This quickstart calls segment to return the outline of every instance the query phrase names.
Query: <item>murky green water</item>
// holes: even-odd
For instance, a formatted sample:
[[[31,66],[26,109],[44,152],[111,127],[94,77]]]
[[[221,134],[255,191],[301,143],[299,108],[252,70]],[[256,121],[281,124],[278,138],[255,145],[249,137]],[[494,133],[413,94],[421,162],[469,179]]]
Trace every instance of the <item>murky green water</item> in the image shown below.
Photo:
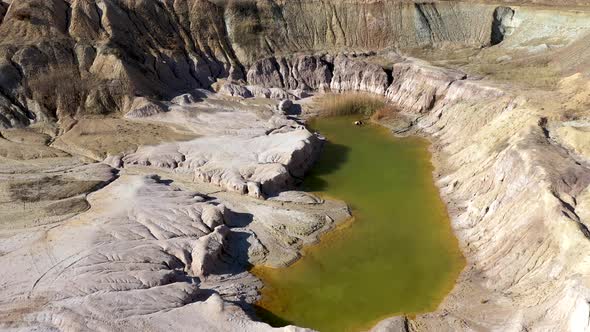
[[[284,269],[257,268],[253,270],[265,283],[262,299],[259,303],[259,317],[275,326],[294,324],[324,331],[356,331],[369,328],[379,320],[400,313],[410,314],[434,310],[451,288],[464,265],[464,261],[449,224],[447,213],[432,179],[432,167],[427,142],[417,138],[395,138],[384,128],[372,124],[359,128],[354,126],[350,117],[316,119],[311,126],[330,139],[320,161],[306,178],[304,189],[343,200],[352,206],[354,218],[351,222],[323,237],[321,243],[306,249],[304,257],[292,266]]]

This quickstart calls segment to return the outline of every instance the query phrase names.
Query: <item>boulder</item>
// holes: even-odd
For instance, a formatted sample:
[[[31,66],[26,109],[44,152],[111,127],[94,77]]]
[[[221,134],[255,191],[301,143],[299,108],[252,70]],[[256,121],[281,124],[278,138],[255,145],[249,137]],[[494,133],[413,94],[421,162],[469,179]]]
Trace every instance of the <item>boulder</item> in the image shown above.
[[[133,119],[134,118],[142,118],[152,116],[157,114],[166,112],[167,110],[165,106],[162,103],[150,100],[144,97],[135,97],[126,107],[127,111],[125,117]]]
[[[351,59],[346,56],[341,54],[335,58],[333,76],[330,86],[332,91],[336,92],[359,91],[383,95],[390,83],[387,72],[381,66],[356,59]]]
[[[215,228],[213,232],[202,237],[194,242],[192,254],[192,261],[190,270],[192,275],[203,278],[214,272],[215,268],[222,253],[226,237],[230,231],[224,224]]]
[[[240,85],[232,83],[226,83],[220,88],[219,93],[230,96],[234,96],[244,98],[250,98],[254,96],[250,90],[247,87]]]
[[[285,114],[289,114],[292,109],[294,105],[292,101],[288,99],[287,99],[280,101],[278,105],[277,106],[277,111],[280,113]]]

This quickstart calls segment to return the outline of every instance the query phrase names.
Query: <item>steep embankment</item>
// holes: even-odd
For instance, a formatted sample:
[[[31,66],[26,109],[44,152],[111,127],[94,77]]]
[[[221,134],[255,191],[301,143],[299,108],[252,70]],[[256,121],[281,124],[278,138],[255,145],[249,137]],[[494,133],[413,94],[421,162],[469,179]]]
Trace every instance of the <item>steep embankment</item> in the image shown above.
[[[30,123],[57,120],[67,121],[71,117],[88,114],[108,114],[124,109],[126,99],[137,94],[155,98],[169,97],[179,91],[209,86],[217,77],[228,76],[237,63],[225,36],[222,9],[207,1],[95,1],[31,0],[12,2],[0,28],[2,87],[2,126],[22,126]]]
[[[33,123],[60,120],[66,129],[71,119],[90,114],[104,114],[130,110],[133,96],[140,95],[154,99],[169,98],[183,91],[209,86],[218,78],[245,79],[244,69],[256,60],[270,55],[305,51],[378,50],[390,47],[421,47],[437,44],[478,47],[490,44],[494,6],[447,3],[416,4],[390,0],[364,2],[320,1],[220,1],[216,4],[205,0],[183,1],[146,1],[28,0],[12,2],[0,27],[1,81],[0,122],[3,127],[23,126]]]
[[[518,8],[514,10],[503,8],[493,12],[497,19],[491,33],[502,46],[481,51],[469,64],[468,69],[506,71],[505,66],[513,70],[518,77],[501,77],[501,84],[470,77],[462,71],[438,68],[420,60],[407,60],[391,54],[346,57],[329,55],[267,58],[254,63],[247,74],[248,82],[288,89],[329,89],[337,91],[364,91],[384,95],[408,117],[411,131],[432,136],[438,165],[437,178],[453,220],[453,225],[469,262],[456,287],[437,312],[412,319],[391,319],[380,324],[376,329],[429,330],[463,330],[467,329],[524,330],[536,329],[569,330],[583,329],[588,323],[588,292],[590,284],[584,276],[590,272],[586,252],[589,245],[586,215],[587,189],[590,179],[587,150],[583,141],[587,134],[587,117],[579,111],[587,104],[587,95],[580,90],[585,81],[582,75],[564,76],[580,70],[585,55],[583,45],[590,22],[588,14],[572,11],[559,14],[545,9]],[[497,40],[498,32],[505,33],[503,40]],[[542,28],[533,22],[544,19]],[[387,70],[373,63],[385,64]]]
[[[443,196],[447,201],[455,230],[470,264],[461,277],[455,289],[441,306],[438,313],[422,316],[408,323],[411,330],[510,329],[538,329],[573,330],[587,326],[588,307],[587,303],[588,281],[580,277],[589,273],[585,252],[589,245],[585,223],[575,211],[588,204],[579,196],[590,181],[590,170],[554,140],[547,126],[547,116],[557,110],[542,108],[526,99],[480,82],[460,80],[438,71],[445,78],[436,82],[420,68],[410,69],[399,77],[402,82],[411,82],[411,89],[404,89],[402,84],[392,99],[400,106],[413,105],[424,91],[433,98],[414,121],[417,131],[432,135],[439,166],[437,177]],[[415,87],[438,86],[430,92]]]
[[[483,5],[473,5],[458,3],[419,3],[396,1],[287,1],[278,3],[263,0],[264,5],[254,6],[255,10],[244,11],[243,7],[252,5],[247,2],[236,9],[230,6],[227,12],[229,37],[232,41],[238,57],[242,62],[248,64],[257,59],[272,54],[286,54],[299,51],[308,51],[332,52],[345,49],[360,50],[379,50],[387,48],[407,48],[446,44],[477,47],[488,45],[490,41],[494,7]],[[258,24],[260,32],[254,37],[244,38],[244,23],[253,21]]]
[[[558,91],[514,90],[507,84],[501,85],[470,78],[460,71],[435,67],[416,59],[401,59],[395,55],[390,58],[391,72],[369,63],[372,57],[351,59],[340,55],[334,61],[334,71],[317,71],[317,66],[310,66],[311,70],[283,70],[283,66],[265,66],[266,62],[290,63],[283,58],[264,60],[253,66],[247,75],[260,81],[284,83],[292,81],[315,88],[329,87],[337,91],[365,91],[383,95],[405,115],[410,127],[395,127],[398,132],[409,131],[431,137],[438,167],[436,177],[443,196],[448,204],[453,226],[469,263],[455,288],[436,313],[420,316],[410,321],[390,320],[381,324],[380,328],[420,330],[509,329],[516,330],[546,328],[557,330],[574,330],[588,325],[587,295],[590,285],[583,276],[590,273],[585,252],[589,247],[586,215],[580,212],[587,210],[587,191],[590,175],[582,137],[586,137],[586,116],[570,114],[577,120],[567,122],[568,113],[562,113],[561,106],[568,98]],[[330,57],[301,56],[285,67],[299,68],[297,64],[331,63]],[[344,67],[351,68],[349,79],[337,68]],[[556,99],[549,101],[537,99],[540,94]]]

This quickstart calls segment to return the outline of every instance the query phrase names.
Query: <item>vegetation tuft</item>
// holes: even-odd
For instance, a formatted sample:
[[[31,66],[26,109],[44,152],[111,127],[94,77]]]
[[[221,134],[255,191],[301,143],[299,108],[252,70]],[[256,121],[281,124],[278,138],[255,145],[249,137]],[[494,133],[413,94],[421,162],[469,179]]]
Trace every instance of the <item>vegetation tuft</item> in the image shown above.
[[[256,47],[260,40],[259,36],[264,30],[264,26],[261,19],[261,14],[259,9],[255,0],[230,0],[228,1],[221,1],[217,3],[225,8],[227,14],[234,18],[233,26],[232,30],[234,34],[234,38],[236,42],[244,46]]]
[[[378,109],[372,114],[371,118],[372,120],[377,122],[383,120],[391,118],[397,113],[397,109],[391,105],[387,104],[384,105],[384,106]]]
[[[357,93],[351,93],[347,94],[332,94],[322,97],[319,102],[322,115],[327,117],[334,116],[357,115],[368,117],[372,117],[373,120],[380,120],[393,115],[396,111],[392,106],[387,104],[383,98],[378,97],[367,94]]]
[[[34,99],[49,110],[53,111],[53,116],[59,108],[72,115],[75,114],[91,94],[100,99],[112,99],[117,100],[121,98],[125,95],[134,95],[131,87],[120,81],[110,81],[99,79],[92,75],[81,76],[77,66],[73,65],[62,65],[45,68],[37,73],[28,80],[28,85]],[[105,113],[102,109],[101,111],[95,113]],[[86,111],[94,111],[87,108]]]
[[[37,11],[44,11],[49,10],[44,6],[42,1],[41,3],[36,2],[23,3],[21,7],[17,7],[13,12],[12,17],[19,21],[33,21],[34,17],[33,13]]]
[[[16,20],[23,21],[30,21],[32,18],[32,12],[30,8],[23,8],[16,10],[13,15],[13,16]]]

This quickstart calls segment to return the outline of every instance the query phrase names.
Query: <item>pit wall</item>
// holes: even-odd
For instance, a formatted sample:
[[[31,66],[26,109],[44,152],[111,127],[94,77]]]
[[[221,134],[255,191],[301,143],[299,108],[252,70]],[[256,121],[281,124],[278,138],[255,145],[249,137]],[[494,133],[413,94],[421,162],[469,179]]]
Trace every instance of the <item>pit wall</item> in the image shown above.
[[[590,233],[586,226],[590,221],[576,211],[588,209],[590,202],[584,193],[590,182],[590,169],[568,150],[553,139],[546,115],[558,110],[540,108],[523,93],[516,92],[509,86],[470,78],[460,71],[436,67],[418,59],[396,58],[389,72],[369,62],[370,57],[354,56],[303,56],[266,59],[254,64],[247,76],[261,82],[292,82],[279,88],[320,89],[327,86],[334,92],[363,91],[384,96],[410,120],[410,132],[430,137],[436,166],[435,179],[447,204],[454,228],[468,262],[455,287],[436,312],[418,316],[414,319],[398,318],[403,324],[390,324],[393,320],[387,320],[376,326],[376,331],[396,330],[431,331],[503,330],[508,331],[537,330],[573,331],[585,329],[589,322],[590,280],[584,277],[590,273],[590,261],[585,253],[590,249]],[[288,65],[274,67],[273,62]]]
[[[524,98],[512,96],[502,90],[476,81],[450,79],[446,88],[435,89],[434,102],[421,113],[409,110],[415,117],[415,130],[432,138],[437,167],[437,183],[448,205],[453,225],[468,263],[455,288],[435,313],[419,316],[407,324],[409,330],[495,330],[516,331],[540,329],[562,331],[584,330],[588,324],[589,279],[582,277],[590,272],[586,252],[590,247],[584,222],[576,213],[576,208],[585,207],[588,203],[577,198],[590,182],[590,170],[576,161],[565,149],[550,139],[544,118]],[[398,80],[415,82],[414,86],[440,86],[418,70],[410,69]],[[406,96],[392,100],[401,106],[413,103],[425,89],[405,90]]]
[[[498,5],[448,2],[419,3],[410,1],[384,0],[325,1],[313,0],[281,1],[274,0],[236,1],[244,5],[232,6],[231,1],[213,0],[172,1],[124,0],[115,1],[57,0],[23,0],[1,7],[7,10],[0,27],[0,128],[20,127],[38,123],[60,123],[60,127],[66,127],[79,117],[128,112],[128,97],[139,96],[154,100],[168,99],[196,88],[208,88],[220,77],[245,82],[247,70],[259,59],[302,52],[308,53],[371,52],[389,49],[483,47],[491,45],[492,27],[500,25],[501,31],[518,32],[521,23],[544,34],[579,34],[585,27],[545,29],[546,25],[537,25],[536,9],[530,11],[531,18],[520,18],[524,10],[516,9],[514,21],[508,14],[496,16]],[[560,25],[560,19],[544,13],[542,18]],[[46,91],[48,85],[56,86],[51,92]]]
[[[563,331],[584,329],[589,325],[590,271],[588,231],[583,225],[587,223],[577,212],[590,204],[580,194],[589,184],[588,168],[552,139],[545,115],[525,98],[512,94],[509,88],[471,79],[460,72],[435,67],[416,59],[392,59],[390,71],[358,62],[345,64],[354,56],[339,59],[323,54],[314,59],[279,55],[296,51],[318,51],[335,54],[344,49],[379,50],[390,47],[459,46],[486,47],[491,41],[491,29],[496,5],[440,3],[420,5],[387,1],[260,1],[260,12],[276,14],[276,24],[254,28],[262,37],[245,43],[237,36],[235,16],[206,1],[182,2],[128,1],[98,2],[49,0],[42,3],[47,10],[38,13],[37,25],[18,18],[14,11],[41,1],[23,0],[11,4],[0,28],[0,79],[0,125],[9,127],[63,119],[66,108],[50,108],[32,95],[26,82],[45,68],[58,63],[75,64],[81,76],[98,77],[102,80],[132,82],[138,94],[144,85],[168,92],[206,86],[222,76],[238,81],[257,77],[263,85],[267,75],[275,77],[283,89],[294,87],[305,89],[328,88],[338,91],[360,90],[384,95],[413,121],[412,131],[432,137],[437,170],[435,175],[468,263],[455,288],[436,312],[419,316],[402,324],[404,329],[437,331],[446,330],[489,330],[518,331],[536,329]],[[514,20],[504,23],[511,32],[498,48],[522,47],[531,53],[538,44],[566,47],[588,33],[587,14],[515,7]],[[99,113],[118,107],[107,87],[83,98],[85,108],[100,107]],[[271,64],[259,66],[255,59],[263,58]],[[544,42],[552,36],[559,36],[559,43]],[[274,66],[273,57],[276,63],[285,58],[284,68]],[[80,108],[72,116],[84,116],[84,108]],[[131,39],[133,48],[121,47]],[[160,27],[153,22],[167,22]]]
[[[590,169],[579,158],[553,138],[546,116],[559,110],[539,108],[538,100],[531,100],[511,87],[473,79],[459,71],[438,68],[417,59],[389,57],[390,69],[385,70],[364,60],[362,55],[352,53],[347,56],[275,56],[255,62],[247,73],[248,81],[285,89],[321,89],[327,87],[336,92],[363,91],[385,96],[411,120],[411,132],[432,138],[436,181],[447,204],[454,228],[468,262],[454,289],[435,312],[411,318],[397,317],[383,321],[375,327],[375,331],[462,331],[485,330],[520,331],[527,330],[582,331],[589,325],[590,298],[590,261],[586,253],[590,247],[586,216],[578,211],[586,211],[590,205],[586,192],[590,179]],[[552,10],[513,6],[513,13],[501,19],[505,36],[501,43],[489,52],[513,52],[517,55],[533,55],[551,51],[566,53],[572,49],[585,56],[575,45],[586,40],[590,21],[586,12],[564,11],[557,14]],[[497,9],[480,5],[492,14]]]
[[[453,3],[449,2],[429,3],[402,2],[395,0],[369,1],[268,1],[259,1],[248,17],[240,16],[239,10],[225,10],[225,19],[229,36],[237,56],[243,64],[249,64],[257,59],[274,54],[285,54],[304,51],[306,52],[340,50],[379,50],[389,48],[413,48],[431,46],[480,47],[490,45],[493,16],[496,6],[480,4]],[[250,36],[244,30],[246,20],[258,25],[256,37]]]

